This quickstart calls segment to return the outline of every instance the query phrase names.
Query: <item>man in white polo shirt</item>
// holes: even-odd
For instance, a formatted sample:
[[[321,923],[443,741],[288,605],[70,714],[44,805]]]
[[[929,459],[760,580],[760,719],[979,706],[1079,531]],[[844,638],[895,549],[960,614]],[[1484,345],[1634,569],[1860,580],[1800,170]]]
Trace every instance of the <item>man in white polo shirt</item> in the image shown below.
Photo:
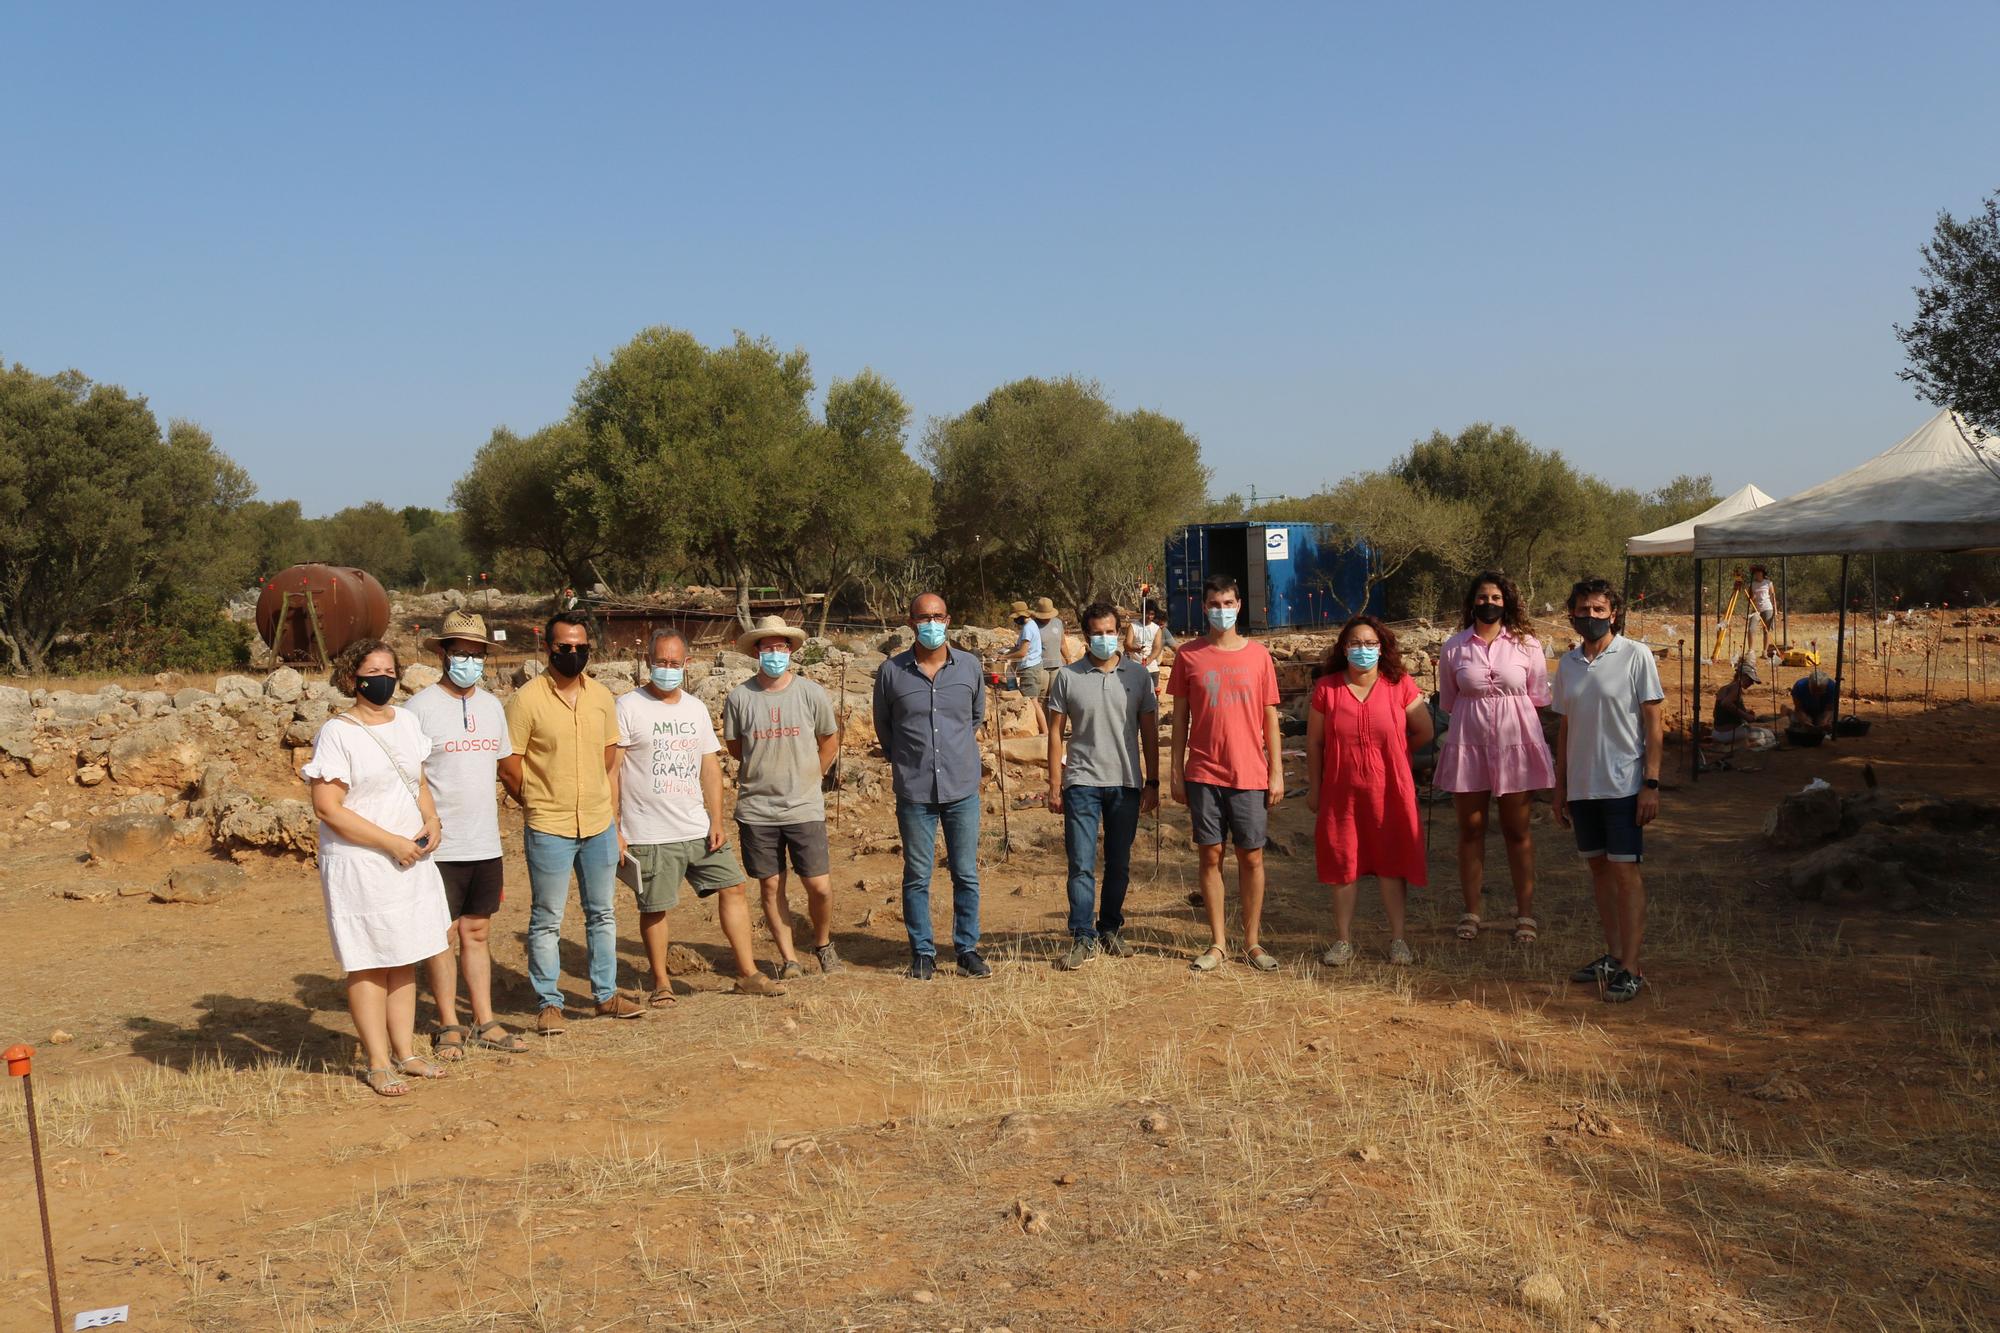
[[[1636,998],[1644,984],[1641,950],[1644,930],[1643,828],[1658,815],[1663,740],[1662,689],[1652,651],[1616,633],[1623,609],[1620,592],[1605,578],[1588,578],[1575,584],[1567,601],[1572,626],[1583,642],[1559,660],[1551,706],[1561,716],[1555,751],[1553,806],[1558,821],[1574,828],[1578,851],[1588,862],[1607,953],[1572,973],[1572,981],[1599,984],[1604,1000],[1621,1003]]]
[[[490,921],[502,902],[503,879],[496,782],[498,761],[513,754],[503,706],[480,686],[491,644],[481,615],[456,610],[445,617],[439,635],[424,640],[424,647],[438,653],[443,678],[413,695],[406,704],[432,742],[432,753],[423,766],[443,831],[435,860],[443,880],[452,926],[446,949],[429,960],[426,974],[439,1014],[440,1027],[434,1037],[435,1053],[444,1061],[462,1059],[468,1038],[482,1048],[516,1053],[526,1049],[525,1040],[496,1022],[491,1000]],[[461,971],[473,1023],[468,1027],[458,1023],[457,990]]]

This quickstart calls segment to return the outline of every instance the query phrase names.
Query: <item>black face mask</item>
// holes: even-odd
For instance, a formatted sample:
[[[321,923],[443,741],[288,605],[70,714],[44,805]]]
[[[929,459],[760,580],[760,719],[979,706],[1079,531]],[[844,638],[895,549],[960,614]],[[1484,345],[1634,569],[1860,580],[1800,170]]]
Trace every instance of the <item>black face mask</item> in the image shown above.
[[[1571,616],[1570,622],[1574,630],[1587,642],[1595,642],[1608,636],[1613,630],[1614,622],[1611,618],[1580,616]]]
[[[358,697],[376,706],[382,706],[389,703],[397,686],[397,678],[393,676],[369,676],[358,678],[356,682],[356,693]]]
[[[590,649],[587,644],[579,646],[567,646],[551,649],[549,656],[550,665],[557,673],[569,677],[579,676],[585,669],[589,661]]]
[[[1481,603],[1474,605],[1472,614],[1475,620],[1482,624],[1493,624],[1499,622],[1506,612],[1503,604]]]

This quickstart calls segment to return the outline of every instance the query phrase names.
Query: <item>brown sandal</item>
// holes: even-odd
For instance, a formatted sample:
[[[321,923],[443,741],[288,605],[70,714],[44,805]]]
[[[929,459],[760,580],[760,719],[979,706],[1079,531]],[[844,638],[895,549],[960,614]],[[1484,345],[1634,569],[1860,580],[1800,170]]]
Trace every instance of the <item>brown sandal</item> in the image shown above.
[[[472,1041],[480,1047],[508,1053],[521,1053],[529,1049],[524,1037],[507,1029],[496,1020],[480,1026],[471,1033]],[[490,1034],[497,1029],[502,1036],[496,1040]]]
[[[661,1009],[673,1006],[678,1002],[670,985],[650,992],[647,998],[648,1007],[654,1009]]]
[[[456,1062],[464,1058],[467,1037],[471,1030],[464,1025],[445,1025],[438,1028],[433,1039],[434,1053],[438,1059],[448,1062]]]

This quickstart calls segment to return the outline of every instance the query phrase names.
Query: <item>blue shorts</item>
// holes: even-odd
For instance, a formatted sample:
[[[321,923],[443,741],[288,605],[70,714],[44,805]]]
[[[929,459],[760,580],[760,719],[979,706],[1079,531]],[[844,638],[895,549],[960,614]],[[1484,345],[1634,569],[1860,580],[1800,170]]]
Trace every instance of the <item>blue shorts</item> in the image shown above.
[[[1621,798],[1568,801],[1568,805],[1579,854],[1587,859],[1602,856],[1613,862],[1638,863],[1643,862],[1643,831],[1636,821],[1637,794]]]

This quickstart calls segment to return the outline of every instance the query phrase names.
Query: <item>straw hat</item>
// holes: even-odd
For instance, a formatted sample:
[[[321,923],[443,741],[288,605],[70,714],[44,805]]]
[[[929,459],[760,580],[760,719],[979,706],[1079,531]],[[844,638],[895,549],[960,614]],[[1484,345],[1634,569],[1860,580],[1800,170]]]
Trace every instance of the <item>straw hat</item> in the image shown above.
[[[1025,601],[1017,600],[1011,604],[1010,617],[1016,624],[1031,617],[1028,605]]]
[[[750,630],[739,636],[736,642],[737,650],[744,655],[756,656],[759,641],[772,637],[785,637],[795,648],[804,642],[807,636],[802,629],[789,625],[780,616],[765,616],[753,624]]]
[[[439,633],[435,636],[423,638],[421,646],[427,651],[442,652],[444,642],[452,640],[461,640],[479,643],[489,648],[496,646],[489,637],[483,617],[476,613],[463,610],[454,610],[444,617]]]
[[[1056,608],[1051,599],[1045,596],[1037,599],[1034,604],[1032,614],[1039,618],[1054,618],[1057,613]]]

